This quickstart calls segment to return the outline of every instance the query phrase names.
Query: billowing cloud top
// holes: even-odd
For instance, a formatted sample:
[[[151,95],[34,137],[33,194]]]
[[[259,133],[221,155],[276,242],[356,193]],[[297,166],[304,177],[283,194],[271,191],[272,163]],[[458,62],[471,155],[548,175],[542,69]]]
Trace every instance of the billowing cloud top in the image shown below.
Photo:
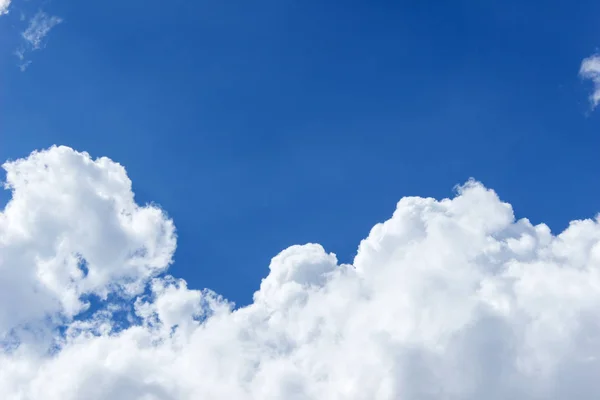
[[[65,147],[54,147],[4,165],[12,198],[0,216],[0,398],[61,400],[314,399],[388,400],[403,399],[597,399],[599,384],[600,232],[597,220],[575,221],[557,237],[545,226],[514,219],[512,208],[493,192],[472,180],[460,188],[454,199],[402,198],[390,220],[375,226],[361,245],[352,265],[339,265],[336,257],[315,243],[288,248],[272,259],[269,275],[262,281],[251,305],[237,309],[213,292],[189,289],[184,281],[164,274],[175,249],[174,225],[158,207],[136,205],[125,169],[107,158],[94,159]],[[81,314],[91,301],[93,310]]]

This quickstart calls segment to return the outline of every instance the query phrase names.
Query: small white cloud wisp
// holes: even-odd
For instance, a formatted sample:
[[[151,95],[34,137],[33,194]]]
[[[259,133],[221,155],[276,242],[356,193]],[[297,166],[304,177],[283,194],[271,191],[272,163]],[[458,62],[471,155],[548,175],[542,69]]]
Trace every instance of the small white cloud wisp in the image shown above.
[[[581,64],[579,73],[582,78],[591,80],[594,86],[593,92],[590,96],[590,103],[594,109],[600,102],[600,55],[597,54],[584,59]]]
[[[156,205],[137,205],[124,167],[106,158],[95,159],[66,147],[54,147],[4,164],[12,196],[0,217],[0,399],[185,400],[205,399],[268,400],[292,399],[337,400],[456,399],[596,399],[600,390],[600,227],[598,219],[573,221],[566,230],[554,236],[546,225],[514,219],[512,207],[478,182],[468,181],[452,199],[401,198],[389,220],[376,225],[360,244],[353,264],[341,264],[319,244],[294,245],[275,256],[250,305],[238,309],[212,291],[188,288],[185,281],[166,274],[177,245],[174,224]]]
[[[43,39],[47,36],[51,29],[63,21],[61,18],[55,16],[51,16],[42,11],[38,11],[30,21],[27,29],[23,32],[22,36],[30,45],[33,50],[38,49],[41,47]]]
[[[60,24],[63,20],[56,16],[51,16],[42,11],[38,11],[31,19],[26,29],[22,33],[21,35],[24,41],[24,45],[18,48],[15,53],[20,62],[20,69],[24,72],[31,63],[31,60],[26,60],[26,54],[31,51],[35,51],[42,48],[44,40],[49,33],[56,25]]]

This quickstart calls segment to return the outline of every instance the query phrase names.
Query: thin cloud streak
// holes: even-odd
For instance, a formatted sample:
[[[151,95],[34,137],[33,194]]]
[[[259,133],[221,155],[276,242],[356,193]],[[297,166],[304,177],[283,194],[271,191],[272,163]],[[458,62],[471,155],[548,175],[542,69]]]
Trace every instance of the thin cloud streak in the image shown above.
[[[22,36],[31,46],[35,50],[40,49],[42,44],[43,39],[47,36],[51,29],[63,21],[61,18],[54,16],[50,16],[46,13],[40,10],[30,21],[28,28],[23,32]]]

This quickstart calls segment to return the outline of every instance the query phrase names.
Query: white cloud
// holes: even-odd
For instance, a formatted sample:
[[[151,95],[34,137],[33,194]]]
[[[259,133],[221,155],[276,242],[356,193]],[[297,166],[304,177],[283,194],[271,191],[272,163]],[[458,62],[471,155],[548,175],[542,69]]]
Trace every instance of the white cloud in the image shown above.
[[[108,159],[91,160],[88,156],[64,147],[54,148],[5,165],[13,197],[0,218],[0,332],[5,333],[5,352],[0,351],[0,398],[65,400],[86,398],[91,400],[282,399],[376,399],[597,399],[600,388],[600,323],[600,227],[597,220],[575,221],[559,236],[553,236],[547,226],[514,219],[512,208],[478,182],[467,182],[453,199],[402,198],[389,221],[376,225],[361,244],[353,265],[339,265],[335,256],[316,244],[293,246],[276,256],[251,305],[237,310],[213,292],[188,289],[183,280],[155,275],[167,267],[175,247],[173,225],[157,207],[136,205],[124,168]],[[72,319],[84,306],[81,296],[87,293],[109,294],[106,307],[91,317]],[[88,261],[87,276],[78,271],[76,254]],[[112,300],[115,293],[136,298],[128,302]],[[141,283],[149,282],[148,292],[139,296]],[[61,333],[50,328],[62,326]]]
[[[594,109],[600,102],[600,55],[593,55],[583,60],[580,67],[580,76],[585,79],[588,79],[592,81],[594,85],[594,90],[590,97],[590,101]]]
[[[31,63],[31,61],[25,59],[26,55],[29,51],[39,50],[42,46],[44,38],[47,36],[51,29],[62,22],[61,18],[54,16],[49,16],[46,12],[40,11],[32,17],[27,28],[22,34],[25,44],[16,50],[15,54],[20,62],[19,66],[21,71],[25,71]]]
[[[11,0],[0,0],[0,15],[3,15],[8,13]]]
[[[92,294],[104,297],[115,291],[131,295],[138,293],[143,287],[142,283],[167,267],[175,247],[174,226],[157,207],[138,207],[134,201],[130,182],[123,167],[105,158],[92,161],[87,154],[76,153],[65,147],[57,147],[44,152],[33,153],[27,158],[4,164],[7,175],[7,186],[14,194],[0,217],[0,320],[0,337],[23,324],[40,323],[48,316],[70,318],[87,307],[81,296]],[[82,264],[87,268],[86,274],[82,270]]]
[[[42,43],[42,40],[45,38],[52,28],[62,22],[61,18],[54,16],[50,16],[42,11],[40,11],[30,20],[29,25],[22,35],[25,40],[30,44],[33,49],[39,49]]]

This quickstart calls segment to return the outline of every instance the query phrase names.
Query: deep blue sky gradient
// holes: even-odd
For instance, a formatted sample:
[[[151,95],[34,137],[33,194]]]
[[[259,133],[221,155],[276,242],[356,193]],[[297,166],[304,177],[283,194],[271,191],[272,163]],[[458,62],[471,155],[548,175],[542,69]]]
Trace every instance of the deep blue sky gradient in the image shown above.
[[[65,144],[98,156],[108,156],[126,166],[139,202],[154,201],[163,206],[174,219],[179,231],[179,245],[172,273],[187,280],[191,288],[210,288],[243,305],[267,273],[269,259],[289,245],[317,241],[349,263],[359,243],[374,224],[390,217],[399,198],[408,195],[451,197],[453,186],[474,177],[495,190],[515,207],[518,217],[528,216],[534,223],[547,222],[556,233],[574,218],[593,217],[600,208],[599,116],[589,111],[590,84],[577,77],[580,61],[594,52],[600,43],[600,3],[596,1],[345,1],[149,1],[131,0],[26,2],[15,0],[13,8],[31,15],[40,8],[65,20],[48,34],[45,48],[31,54],[32,65],[22,74],[13,55],[23,26],[16,11],[0,20],[0,159],[16,158],[52,144]]]

